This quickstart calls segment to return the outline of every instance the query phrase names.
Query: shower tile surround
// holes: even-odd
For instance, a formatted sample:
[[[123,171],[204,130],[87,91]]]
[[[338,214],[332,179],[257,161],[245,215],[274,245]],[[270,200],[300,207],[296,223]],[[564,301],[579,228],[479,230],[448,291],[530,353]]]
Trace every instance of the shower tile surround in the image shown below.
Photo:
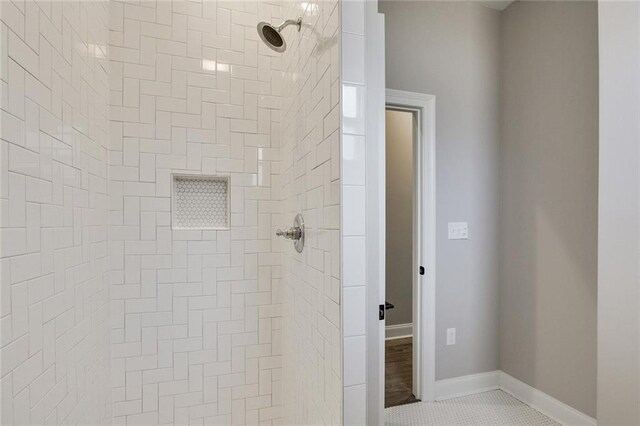
[[[365,184],[366,156],[365,47],[365,11],[364,2],[346,1],[342,3],[342,48],[340,65],[342,69],[342,110],[342,143],[340,152],[342,181],[341,222],[343,254],[341,264],[344,269],[342,289],[343,334],[344,378],[343,386],[344,400],[343,414],[344,424],[367,424],[367,383],[366,370],[367,366],[366,327],[366,228],[366,188]]]
[[[110,184],[111,206],[112,334],[113,422],[132,424],[268,424],[282,417],[282,360],[281,255],[274,250],[273,234],[280,205],[274,197],[280,158],[281,57],[261,44],[254,25],[260,20],[279,21],[281,14],[280,3],[263,1],[197,2],[180,0],[151,2],[110,2],[111,118]],[[185,227],[171,223],[172,175],[229,176],[230,213],[228,229],[210,230],[195,221]]]
[[[109,356],[110,327],[109,315],[107,158],[108,154],[108,7],[106,2],[68,2],[0,1],[0,160],[1,270],[0,317],[0,424],[108,424],[111,420]]]
[[[342,347],[340,257],[340,8],[337,0],[316,2],[244,1],[114,1],[104,2],[0,2],[1,18],[2,182],[0,186],[2,225],[1,375],[2,423],[165,424],[239,424],[342,423]],[[226,229],[172,229],[172,175],[228,176],[229,215]],[[276,55],[259,41],[254,25],[261,20],[277,22],[290,15],[304,17],[303,31],[287,30],[288,51]],[[274,237],[275,228],[290,226],[295,213],[302,212],[308,229],[305,250],[299,255],[289,242]]]
[[[339,74],[337,1],[312,3],[270,1],[196,2],[179,0],[172,2],[111,3],[110,27],[111,91],[111,175],[112,361],[114,418],[116,423],[187,424],[279,424],[294,419],[341,423],[341,378],[339,272],[339,243],[338,132]],[[171,175],[183,173],[230,176],[230,230],[179,230],[171,228]],[[293,27],[285,30],[289,49],[283,55],[273,52],[260,42],[255,27],[258,21],[278,22],[288,16],[301,16],[307,25],[298,35]],[[307,228],[305,251],[298,255],[290,242],[275,238],[275,228],[291,226],[295,213],[303,212]],[[332,40],[323,51],[313,47],[326,38]]]
[[[282,251],[283,295],[283,358],[284,398],[283,425],[342,424],[342,376],[340,240],[340,33],[340,8],[338,0],[324,0],[315,2],[283,2],[283,18],[302,16],[303,26],[299,35],[293,30],[285,30],[289,49],[282,55],[283,72],[282,113],[281,161],[279,177],[281,190],[278,195],[282,209],[277,221],[279,226],[290,226],[297,212],[304,215],[306,233],[303,253],[297,253],[289,241],[278,240],[278,248]]]

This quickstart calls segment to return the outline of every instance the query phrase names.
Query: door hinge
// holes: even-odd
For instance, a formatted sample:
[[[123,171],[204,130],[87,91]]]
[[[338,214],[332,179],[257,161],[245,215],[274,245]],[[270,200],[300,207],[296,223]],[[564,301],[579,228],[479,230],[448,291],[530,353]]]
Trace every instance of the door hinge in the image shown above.
[[[419,274],[421,275],[425,275],[425,268],[422,266],[420,266],[419,269]]]
[[[380,304],[379,307],[379,320],[384,320],[385,318],[385,306],[384,304]]]

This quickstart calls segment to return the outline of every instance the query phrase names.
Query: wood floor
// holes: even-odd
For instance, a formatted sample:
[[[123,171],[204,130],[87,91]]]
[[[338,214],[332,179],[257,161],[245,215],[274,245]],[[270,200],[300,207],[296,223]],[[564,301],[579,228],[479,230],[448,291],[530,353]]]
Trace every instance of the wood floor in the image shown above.
[[[385,341],[385,408],[411,403],[418,401],[412,393],[412,337],[407,338],[390,340]]]

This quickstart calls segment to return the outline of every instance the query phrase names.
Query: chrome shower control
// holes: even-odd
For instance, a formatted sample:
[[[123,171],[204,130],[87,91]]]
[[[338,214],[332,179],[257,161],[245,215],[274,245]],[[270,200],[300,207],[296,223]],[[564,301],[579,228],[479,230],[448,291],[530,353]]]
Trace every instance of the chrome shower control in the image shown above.
[[[298,253],[302,252],[304,245],[304,222],[302,216],[299,214],[295,217],[293,226],[291,228],[284,230],[279,229],[276,231],[276,235],[292,240],[295,248]]]
[[[300,228],[296,228],[292,227],[288,229],[283,231],[283,230],[278,229],[276,233],[277,236],[282,236],[287,239],[295,240],[299,239],[301,235],[301,231]]]

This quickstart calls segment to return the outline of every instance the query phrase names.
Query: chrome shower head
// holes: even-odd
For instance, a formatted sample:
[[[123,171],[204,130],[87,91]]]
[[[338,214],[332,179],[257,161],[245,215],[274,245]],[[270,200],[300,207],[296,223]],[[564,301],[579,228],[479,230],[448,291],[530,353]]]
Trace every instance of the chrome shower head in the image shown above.
[[[270,48],[275,51],[280,53],[286,51],[286,43],[281,33],[283,29],[290,25],[296,25],[299,32],[302,24],[302,18],[298,18],[297,20],[288,19],[277,27],[274,26],[266,22],[260,22],[257,26],[258,33],[262,41]]]

